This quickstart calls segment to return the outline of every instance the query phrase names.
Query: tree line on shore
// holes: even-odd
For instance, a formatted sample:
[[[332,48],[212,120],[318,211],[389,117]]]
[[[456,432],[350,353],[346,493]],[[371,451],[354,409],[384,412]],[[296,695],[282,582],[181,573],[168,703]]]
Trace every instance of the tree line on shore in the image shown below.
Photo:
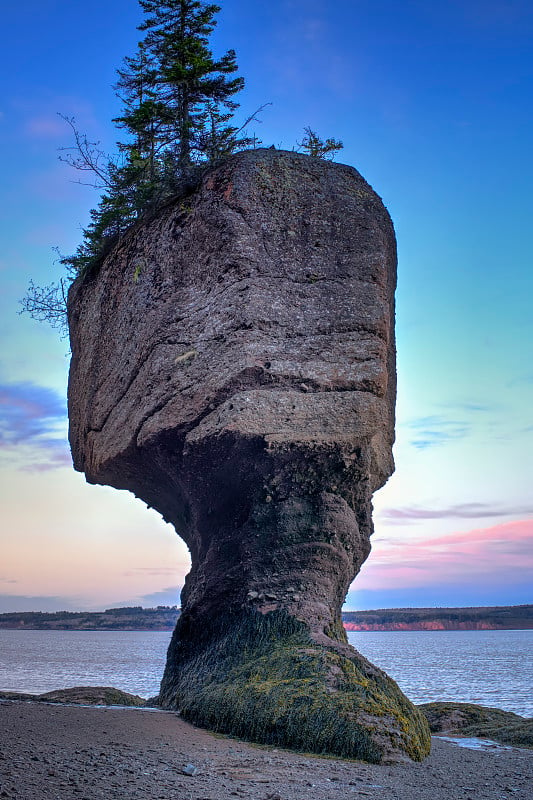
[[[421,608],[387,609],[352,612],[342,612],[343,621],[348,630],[420,630],[533,629],[533,605],[459,608]],[[178,606],[161,606],[147,609],[137,606],[108,609],[102,612],[15,612],[0,614],[0,629],[58,630],[173,630],[180,613]]]

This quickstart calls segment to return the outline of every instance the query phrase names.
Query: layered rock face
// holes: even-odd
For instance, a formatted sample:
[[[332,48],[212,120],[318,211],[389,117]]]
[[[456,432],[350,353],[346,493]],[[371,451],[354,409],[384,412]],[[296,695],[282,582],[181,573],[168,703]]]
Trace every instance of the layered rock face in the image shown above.
[[[395,387],[394,302],[396,256],[393,226],[379,198],[355,169],[284,151],[259,150],[241,153],[206,175],[197,191],[167,206],[152,220],[131,231],[103,263],[97,275],[74,282],[68,299],[72,357],[69,387],[70,437],[75,466],[90,481],[130,490],[170,521],[189,546],[193,565],[182,594],[182,613],[170,648],[160,699],[197,723],[264,742],[380,760],[402,756],[424,757],[430,744],[426,723],[390,679],[347,646],[339,612],[349,585],[370,551],[371,496],[392,473]]]

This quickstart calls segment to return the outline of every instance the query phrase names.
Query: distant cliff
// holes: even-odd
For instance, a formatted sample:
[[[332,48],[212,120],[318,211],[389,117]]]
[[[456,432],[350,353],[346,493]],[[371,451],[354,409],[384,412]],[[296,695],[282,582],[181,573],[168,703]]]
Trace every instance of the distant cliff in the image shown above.
[[[344,612],[342,616],[345,629],[349,631],[453,630],[478,630],[533,629],[533,605],[465,608],[390,609],[354,612]],[[0,629],[51,630],[127,630],[172,631],[181,612],[175,607],[162,606],[147,610],[140,606],[109,609],[102,612],[28,612],[0,614]]]
[[[350,612],[343,613],[344,628],[350,631],[454,630],[494,630],[517,629],[533,629],[533,605],[462,608],[413,608]]]

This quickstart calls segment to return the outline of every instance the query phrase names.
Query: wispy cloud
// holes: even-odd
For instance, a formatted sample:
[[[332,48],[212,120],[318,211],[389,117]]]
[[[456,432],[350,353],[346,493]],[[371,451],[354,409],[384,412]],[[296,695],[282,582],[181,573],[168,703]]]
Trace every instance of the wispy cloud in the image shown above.
[[[439,585],[445,584],[468,587],[472,584],[492,583],[500,585],[531,581],[533,568],[533,519],[509,522],[486,528],[482,528],[431,538],[416,542],[382,542],[377,544],[353,589],[400,588]]]
[[[65,201],[70,200],[80,203],[80,199],[94,197],[94,189],[87,186],[81,186],[75,182],[80,179],[71,166],[58,161],[46,169],[30,172],[26,178],[26,185],[33,195],[48,201]]]
[[[72,466],[72,459],[66,439],[55,440],[55,442],[49,439],[46,445],[42,444],[37,452],[35,452],[30,461],[24,464],[20,467],[21,471],[32,473],[46,472],[54,469]]]
[[[471,430],[471,426],[467,421],[451,420],[443,416],[435,415],[418,418],[406,422],[402,425],[413,431],[412,437],[410,443],[418,449],[425,449],[445,444],[451,441],[465,438]]]
[[[449,0],[442,4],[423,3],[417,3],[419,11],[425,15],[429,15],[434,21],[442,26],[452,24],[459,30],[466,23],[466,29],[471,28],[475,31],[476,35],[480,33],[492,36],[501,36],[503,32],[508,33],[512,31],[515,35],[527,36],[531,31],[533,23],[533,17],[530,0],[467,0]]]
[[[432,408],[433,413],[399,422],[398,429],[404,429],[403,437],[412,446],[420,450],[443,446],[469,438],[496,441],[508,440],[510,436],[515,436],[524,430],[524,414],[510,404],[479,401],[475,399],[445,403],[435,403]]]
[[[10,98],[11,111],[20,122],[20,129],[24,134],[38,138],[60,135],[63,141],[70,139],[71,132],[65,118],[74,118],[80,130],[94,131],[99,130],[101,126],[92,104],[82,97],[52,93],[45,96],[40,92],[34,95],[26,93],[22,96],[14,96]]]
[[[129,570],[122,574],[126,576],[151,576],[153,577],[166,576],[175,577],[178,571],[179,571],[177,566],[171,567],[159,567],[140,567]]]
[[[40,596],[22,595],[0,594],[0,613],[35,611],[44,611],[48,612],[61,611],[71,611],[78,610],[79,606],[79,602],[70,597],[56,596]]]
[[[408,506],[396,508],[388,508],[381,511],[379,515],[380,519],[396,525],[411,524],[420,520],[435,519],[473,519],[497,517],[524,516],[533,513],[533,504],[517,506],[506,506],[484,503],[464,503],[441,508],[427,508],[415,506]]]
[[[7,456],[15,456],[24,450],[25,457],[21,467],[26,470],[41,471],[71,463],[66,439],[65,428],[67,416],[65,399],[52,389],[29,382],[0,384],[0,454]]]
[[[50,139],[65,140],[66,122],[56,114],[42,114],[33,117],[27,120],[24,127],[24,131],[27,136],[33,139]]]
[[[302,28],[303,38],[308,42],[314,45],[321,45],[324,35],[327,30],[327,23],[323,18],[315,17],[310,17],[302,21]]]
[[[470,401],[466,401],[461,403],[445,404],[439,404],[439,408],[444,408],[455,411],[459,411],[465,413],[487,413],[499,410],[499,407],[495,405],[491,405],[484,403]]]
[[[143,607],[153,607],[159,605],[180,605],[180,599],[181,587],[177,586],[171,586],[156,592],[144,595],[140,599]]]
[[[66,419],[66,400],[53,390],[30,382],[6,384],[0,384],[0,445],[33,442],[39,439],[44,435],[56,430],[57,421]]]
[[[531,602],[530,584],[516,582],[511,585],[492,584],[464,584],[460,589],[455,585],[441,584],[436,581],[429,585],[418,587],[388,588],[380,587],[360,589],[357,580],[346,598],[346,610],[428,607],[460,607],[510,605],[517,605]]]
[[[51,254],[51,262],[55,263],[60,259],[56,252],[49,243],[67,240],[70,233],[65,226],[55,223],[49,224],[37,225],[34,227],[28,227],[25,232],[25,239],[29,244],[46,247]]]

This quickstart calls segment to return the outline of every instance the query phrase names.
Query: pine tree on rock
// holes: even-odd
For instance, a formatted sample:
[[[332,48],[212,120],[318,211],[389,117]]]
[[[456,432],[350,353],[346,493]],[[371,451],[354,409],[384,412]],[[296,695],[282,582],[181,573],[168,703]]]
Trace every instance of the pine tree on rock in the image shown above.
[[[75,254],[61,258],[61,264],[82,272],[88,270],[137,219],[186,187],[196,165],[210,165],[240,148],[249,146],[252,140],[238,135],[241,129],[229,124],[238,105],[232,98],[244,85],[243,78],[231,77],[237,70],[235,51],[230,50],[218,60],[214,59],[208,45],[208,38],[216,24],[214,17],[221,8],[194,0],[138,0],[148,18],[138,27],[147,33],[134,56],[125,58],[114,89],[122,103],[122,113],[112,121],[126,133],[125,141],[117,142],[118,158],[109,159],[102,184],[105,190],[96,209],[91,210],[91,221]],[[81,137],[82,146],[86,149],[84,163],[92,164],[90,145]],[[78,158],[69,161],[76,166]]]
[[[138,0],[146,18],[138,30],[147,31],[134,56],[125,58],[114,89],[122,104],[121,113],[113,121],[127,136],[117,143],[117,154],[108,156],[76,128],[74,119],[64,118],[74,133],[74,147],[62,148],[67,154],[61,158],[76,169],[92,176],[91,186],[104,190],[96,208],[90,212],[90,221],[74,254],[61,256],[59,260],[71,278],[91,272],[111,248],[138,219],[154,211],[170,198],[195,185],[203,167],[212,165],[239,149],[257,145],[257,141],[240,134],[264,107],[253,113],[240,128],[230,123],[238,106],[233,98],[244,86],[244,79],[235,75],[237,68],[235,51],[231,49],[216,60],[209,47],[209,37],[216,25],[215,15],[221,10],[219,6],[195,0]],[[22,301],[23,309],[38,319],[49,319],[55,326],[58,307],[66,316],[64,287],[61,283],[40,288],[31,283],[27,295]]]
[[[143,179],[155,180],[157,171],[156,162],[159,151],[163,144],[160,140],[160,130],[165,110],[157,100],[155,86],[157,75],[153,59],[147,52],[145,45],[140,42],[136,56],[124,58],[124,68],[117,71],[119,78],[115,86],[116,93],[123,103],[123,114],[112,120],[118,127],[127,131],[129,135],[128,142],[118,142],[119,151],[125,155],[130,163],[139,170],[139,174]]]
[[[232,77],[237,70],[235,50],[229,50],[220,59],[214,59],[208,44],[208,38],[216,24],[214,17],[220,10],[219,6],[192,0],[140,0],[140,4],[147,17],[139,27],[147,32],[143,45],[156,63],[155,95],[165,112],[164,118],[160,119],[160,135],[165,142],[175,168],[180,175],[187,175],[195,163],[207,160],[209,152],[216,154],[217,150],[212,139],[206,153],[205,124],[210,115],[217,123],[215,128],[221,144],[219,149],[223,153],[231,141],[230,151],[239,144],[231,139],[238,131],[227,124],[237,106],[232,97],[244,87],[244,80],[239,77]]]

